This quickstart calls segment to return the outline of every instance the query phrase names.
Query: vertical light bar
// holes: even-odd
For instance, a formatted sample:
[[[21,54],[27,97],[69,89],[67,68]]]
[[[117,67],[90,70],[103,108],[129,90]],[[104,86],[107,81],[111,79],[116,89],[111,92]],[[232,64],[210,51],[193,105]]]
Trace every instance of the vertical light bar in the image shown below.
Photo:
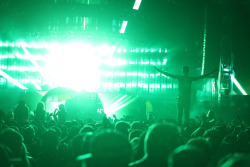
[[[247,95],[247,93],[245,91],[236,79],[232,74],[231,77],[231,78],[233,82],[236,86],[241,92],[243,95]]]
[[[206,31],[207,25],[207,4],[205,7],[205,11],[204,26],[204,30],[203,45],[203,51],[202,62],[202,66],[201,75],[205,74],[204,73],[205,63],[205,58],[206,44],[206,33],[207,29]]]
[[[120,33],[124,33],[127,25],[127,21],[123,21],[121,28]]]
[[[22,89],[29,89],[27,88],[20,83],[15,79],[10,76],[1,70],[0,71],[0,75],[7,79],[9,81],[17,86]]]
[[[134,10],[138,10],[140,6],[142,0],[136,0],[133,7]]]

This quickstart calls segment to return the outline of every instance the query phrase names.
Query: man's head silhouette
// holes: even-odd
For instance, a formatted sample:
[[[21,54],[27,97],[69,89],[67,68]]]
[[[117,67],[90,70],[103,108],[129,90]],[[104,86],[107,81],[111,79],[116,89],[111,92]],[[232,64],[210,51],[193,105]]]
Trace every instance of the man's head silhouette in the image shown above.
[[[183,66],[182,71],[184,74],[184,75],[188,75],[189,71],[189,67],[187,66]]]

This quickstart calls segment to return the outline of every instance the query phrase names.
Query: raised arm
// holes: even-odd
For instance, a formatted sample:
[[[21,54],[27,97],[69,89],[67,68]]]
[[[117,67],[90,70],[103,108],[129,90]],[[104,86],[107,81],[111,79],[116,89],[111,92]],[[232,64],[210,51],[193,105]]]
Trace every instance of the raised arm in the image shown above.
[[[218,69],[214,69],[214,70],[206,74],[196,77],[192,77],[193,82],[194,81],[199,80],[205,78],[214,73],[218,71]]]
[[[154,66],[153,66],[156,70],[165,75],[172,78],[177,79],[178,79],[179,76],[178,75],[174,75],[170,74],[167,72],[161,70]]]

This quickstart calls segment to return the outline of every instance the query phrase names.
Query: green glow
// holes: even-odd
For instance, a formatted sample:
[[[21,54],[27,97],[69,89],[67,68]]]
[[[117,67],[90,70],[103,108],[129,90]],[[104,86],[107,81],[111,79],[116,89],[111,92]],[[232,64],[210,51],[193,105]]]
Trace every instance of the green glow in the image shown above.
[[[0,75],[7,79],[7,80],[17,86],[22,89],[26,89],[24,90],[29,89],[27,88],[21,84],[15,79],[10,76],[1,70],[0,71]]]
[[[112,117],[113,114],[124,107],[135,101],[137,98],[132,96],[124,95],[119,94],[114,96],[114,97],[111,96],[109,97],[99,93],[98,95],[103,105],[104,109],[104,111],[108,117]]]
[[[133,7],[134,10],[138,10],[140,6],[142,0],[136,0]]]
[[[121,33],[123,34],[125,31],[128,21],[123,21],[120,32]]]
[[[0,65],[0,69],[4,70],[13,71],[20,71],[18,72],[30,71],[34,72],[38,70],[34,67],[20,66],[12,66]]]
[[[232,74],[231,77],[231,78],[233,82],[236,86],[241,92],[243,95],[247,95],[247,93],[245,91],[236,79]]]
[[[31,55],[27,49],[23,46],[25,44],[21,42],[21,46],[26,55],[32,63],[37,70],[43,77],[45,81],[45,82],[50,83],[48,84],[52,86],[52,85],[51,81],[50,81],[45,73],[43,68],[41,68],[39,64],[37,62]]]
[[[140,88],[148,89],[148,85],[151,90],[152,89],[159,89],[160,87],[163,88],[172,88],[172,84],[166,84],[168,85],[164,84],[154,83],[149,84],[149,85],[147,84],[149,83],[138,83],[138,86],[137,84],[137,83],[125,83],[121,82],[115,83],[113,86],[113,83],[111,82],[105,82],[101,84],[106,88],[113,88],[114,85],[116,85],[114,86],[118,88],[121,87],[125,87],[125,84],[127,88],[133,87],[137,87],[137,86]]]
[[[31,72],[31,78],[18,78],[18,83],[32,83],[39,91],[41,84],[48,84],[53,87],[58,86],[62,86],[69,87],[76,90],[81,90],[94,91],[99,90],[100,86],[107,87],[111,90],[115,89],[116,90],[127,86],[131,88],[139,87],[145,89],[149,87],[153,89],[159,86],[151,86],[147,83],[142,83],[149,77],[153,78],[166,77],[159,74],[151,73],[147,70],[150,65],[164,65],[167,63],[167,59],[162,59],[157,61],[157,58],[142,58],[144,54],[136,54],[136,58],[131,57],[130,61],[125,58],[128,54],[130,58],[130,53],[126,54],[128,51],[139,52],[152,53],[159,50],[160,52],[165,53],[167,49],[151,48],[126,48],[123,46],[117,49],[115,45],[111,47],[105,44],[100,45],[95,47],[85,43],[80,42],[70,43],[61,43],[53,42],[49,43],[41,42],[37,42],[25,43],[24,41],[16,42],[0,42],[0,45],[4,45],[9,47],[12,46],[19,50],[7,55],[0,55],[0,59],[14,59],[12,64],[7,65],[7,64],[0,65],[0,69],[6,72],[5,70],[21,72],[21,75],[26,75],[26,72]],[[105,81],[100,82],[101,76],[112,76],[107,79],[112,81],[114,75],[116,78],[114,83],[105,82]],[[44,48],[46,55],[34,55],[37,48]],[[14,62],[19,59],[31,61],[30,62],[17,66]],[[40,72],[39,79],[35,79],[33,72]],[[124,78],[129,76],[132,78],[125,82],[120,82],[125,80]],[[116,67],[123,66],[120,70]],[[45,79],[41,80],[41,75]],[[136,78],[140,78],[137,82]],[[113,55],[116,50],[116,55]]]
[[[154,88],[152,89],[156,88],[160,88],[160,84],[151,84],[150,83],[149,88]]]
[[[86,21],[85,23],[86,20],[84,16],[84,22],[83,27],[84,31],[86,27],[85,28],[86,25]]]

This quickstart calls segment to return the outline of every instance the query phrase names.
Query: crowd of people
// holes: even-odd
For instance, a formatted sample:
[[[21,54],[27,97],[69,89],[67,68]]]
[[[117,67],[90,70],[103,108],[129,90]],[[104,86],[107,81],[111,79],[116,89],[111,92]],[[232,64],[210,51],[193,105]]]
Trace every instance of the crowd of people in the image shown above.
[[[67,120],[67,112],[63,104],[58,107],[53,114],[47,114],[42,103],[38,104],[36,109],[31,117],[30,112],[24,101],[20,101],[13,109],[10,115],[3,111],[0,112],[0,167],[7,167],[79,167],[147,167],[250,167],[250,129],[248,125],[238,120],[229,123],[217,118],[213,111],[206,113],[195,119],[190,119],[188,124],[179,124],[178,120],[163,118],[159,119],[139,121],[122,118],[109,119],[104,115],[102,120],[98,121],[93,118],[85,120]]]

